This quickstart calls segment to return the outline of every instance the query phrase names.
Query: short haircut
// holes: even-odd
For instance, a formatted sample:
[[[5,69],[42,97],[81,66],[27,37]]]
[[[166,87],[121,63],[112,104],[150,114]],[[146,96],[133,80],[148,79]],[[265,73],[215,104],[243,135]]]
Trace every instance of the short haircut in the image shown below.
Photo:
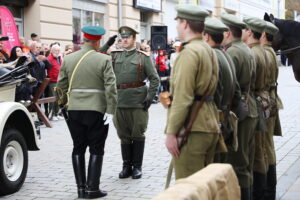
[[[229,26],[230,30],[230,31],[235,38],[241,38],[242,36],[242,29],[232,26]]]
[[[214,42],[217,44],[221,44],[224,38],[224,37],[223,33],[217,33],[209,31],[204,31],[205,34],[209,34]]]
[[[268,42],[273,42],[274,36],[272,34],[266,33],[266,38]]]
[[[180,21],[185,20],[187,21],[187,25],[188,23],[190,28],[193,32],[198,33],[202,33],[204,29],[204,23],[203,21],[193,20],[184,19],[178,18],[180,19]]]
[[[257,40],[259,40],[261,38],[262,34],[263,33],[261,33],[251,30],[253,33],[253,38]]]

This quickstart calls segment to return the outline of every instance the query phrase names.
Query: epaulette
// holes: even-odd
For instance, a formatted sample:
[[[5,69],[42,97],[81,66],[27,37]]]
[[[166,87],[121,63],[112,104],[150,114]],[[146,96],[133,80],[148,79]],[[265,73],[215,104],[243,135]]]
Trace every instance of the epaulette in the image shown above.
[[[115,50],[111,50],[111,53],[119,52],[123,52],[125,50],[123,49],[113,49]]]
[[[107,55],[111,55],[109,53],[100,51],[96,51],[99,53],[106,54]]]
[[[80,49],[73,51],[65,55],[68,55],[76,52],[80,50]]]
[[[149,57],[151,55],[149,54],[151,53],[147,52],[141,50],[138,50],[138,52],[143,54]]]

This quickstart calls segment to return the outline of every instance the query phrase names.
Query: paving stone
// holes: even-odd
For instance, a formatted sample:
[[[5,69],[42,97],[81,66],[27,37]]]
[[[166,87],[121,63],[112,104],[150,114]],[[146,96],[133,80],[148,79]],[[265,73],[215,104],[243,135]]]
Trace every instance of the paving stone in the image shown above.
[[[164,145],[165,136],[163,133],[166,121],[166,110],[159,104],[154,104],[150,107],[149,114],[149,123],[147,132],[145,133],[146,137],[145,153],[143,165],[143,177],[137,180],[129,179],[119,179],[118,175],[122,167],[122,163],[120,149],[120,143],[114,127],[110,124],[108,137],[106,142],[104,160],[100,187],[104,190],[108,191],[108,196],[100,199],[109,200],[133,200],[150,199],[164,190],[165,183],[169,164],[171,158]],[[15,200],[21,197],[25,200],[45,200],[50,199],[55,200],[62,199],[67,200],[72,199],[76,199],[77,193],[71,160],[72,146],[72,142],[70,134],[64,121],[53,122],[53,128],[41,127],[42,138],[40,141],[40,151],[33,152],[29,152],[29,164],[27,178],[23,186],[20,191],[12,195],[2,197],[1,200]],[[292,167],[300,159],[300,112],[300,105],[299,101],[300,97],[300,85],[294,79],[291,68],[287,67],[280,67],[279,86],[278,91],[281,98],[284,103],[285,109],[280,111],[280,115],[283,129],[283,137],[274,137],[277,160],[277,174],[279,185],[282,178],[289,179],[290,174],[289,171]],[[288,182],[290,186],[280,189],[281,195],[285,199],[293,199],[295,194],[295,199],[299,199],[300,194],[297,189],[300,183],[300,179],[292,178],[298,181]],[[86,153],[86,164],[90,156]]]

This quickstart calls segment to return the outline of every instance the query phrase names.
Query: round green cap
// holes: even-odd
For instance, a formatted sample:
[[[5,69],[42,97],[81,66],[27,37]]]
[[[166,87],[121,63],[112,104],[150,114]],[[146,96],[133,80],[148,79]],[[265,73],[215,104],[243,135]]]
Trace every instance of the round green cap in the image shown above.
[[[279,30],[273,23],[266,21],[266,26],[264,30],[264,32],[265,32],[274,36],[275,35],[277,34]]]
[[[230,27],[231,26],[241,29],[242,29],[246,28],[246,24],[241,20],[234,15],[226,13],[225,13],[221,15],[221,21],[226,25]]]
[[[246,24],[248,28],[259,33],[260,33],[264,32],[265,26],[266,28],[266,23],[265,21],[261,19],[256,17],[252,17],[246,16],[243,20]]]
[[[219,20],[215,18],[206,18],[205,22],[205,26],[204,30],[209,32],[216,33],[223,33],[224,31],[228,31],[229,29],[226,25]]]
[[[202,21],[204,22],[206,17],[210,14],[209,13],[206,9],[202,7],[197,5],[184,4],[180,4],[175,7],[175,8],[177,11],[177,17],[175,18],[178,18],[190,20]]]

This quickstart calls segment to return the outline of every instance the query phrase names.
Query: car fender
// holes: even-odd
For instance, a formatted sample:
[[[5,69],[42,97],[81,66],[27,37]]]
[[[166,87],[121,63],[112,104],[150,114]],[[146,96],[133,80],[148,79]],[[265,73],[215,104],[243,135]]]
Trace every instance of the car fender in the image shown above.
[[[12,126],[20,131],[24,137],[26,141],[28,148],[28,150],[39,150],[38,137],[34,122],[30,113],[25,106],[19,103],[13,102],[0,102],[0,146],[1,144],[1,140],[3,132],[6,127]]]

